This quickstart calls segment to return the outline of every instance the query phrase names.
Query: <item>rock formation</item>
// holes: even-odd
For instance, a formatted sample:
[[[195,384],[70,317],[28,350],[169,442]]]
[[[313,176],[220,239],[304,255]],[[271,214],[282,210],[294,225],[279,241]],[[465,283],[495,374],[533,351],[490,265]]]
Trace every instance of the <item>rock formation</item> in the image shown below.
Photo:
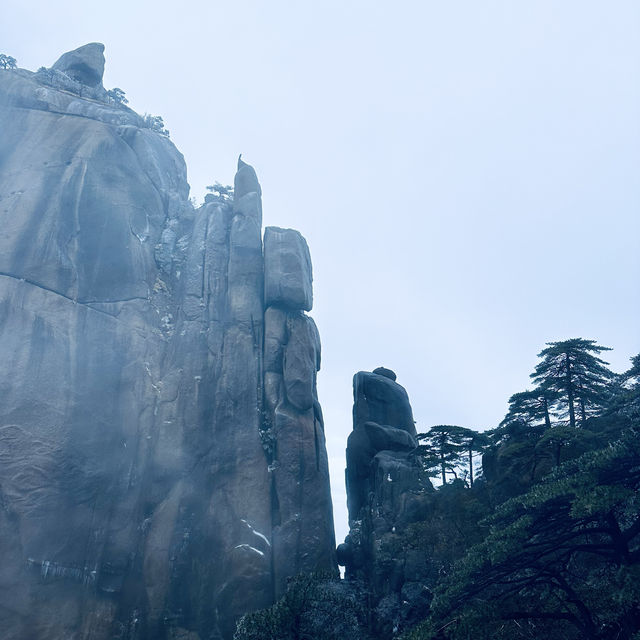
[[[280,594],[287,577],[302,571],[335,568],[335,548],[323,421],[315,387],[321,349],[315,324],[303,311],[311,309],[311,265],[305,240],[296,231],[266,228],[263,256],[261,188],[253,168],[239,160],[233,202],[214,198],[195,212],[189,202],[184,160],[168,138],[146,127],[142,117],[124,106],[110,103],[102,85],[103,45],[91,44],[62,56],[52,69],[0,71],[0,321],[0,530],[0,627],[6,640],[75,638],[172,639],[197,640],[231,638],[238,615],[270,604]]]
[[[105,63],[104,52],[104,45],[100,43],[90,43],[77,49],[63,54],[54,64],[52,68],[66,74],[74,80],[88,86],[93,87],[102,86],[102,81]]]
[[[338,546],[338,562],[345,567],[346,578],[368,593],[374,614],[372,629],[375,637],[388,637],[415,613],[416,608],[428,603],[429,593],[423,582],[429,568],[420,554],[395,553],[395,540],[412,523],[424,518],[429,508],[429,497],[433,489],[416,453],[417,443],[412,411],[405,389],[397,383],[395,372],[380,366],[372,372],[357,372],[354,377],[353,430],[348,439],[346,479],[350,532],[343,544]]]

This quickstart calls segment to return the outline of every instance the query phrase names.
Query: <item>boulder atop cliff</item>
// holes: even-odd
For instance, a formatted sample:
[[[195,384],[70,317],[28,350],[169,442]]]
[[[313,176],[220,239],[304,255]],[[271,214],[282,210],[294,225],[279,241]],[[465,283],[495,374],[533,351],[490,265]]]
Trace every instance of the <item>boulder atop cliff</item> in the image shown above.
[[[313,302],[312,285],[312,266],[308,247],[304,238],[298,231],[291,229],[283,229],[276,227],[266,227],[264,241],[265,277],[265,295],[267,305],[275,305],[294,310],[311,310]]]
[[[353,381],[354,399],[354,430],[360,429],[367,421],[383,425],[389,425],[405,431],[415,438],[416,432],[412,410],[406,390],[395,381],[395,375],[390,369],[378,368],[373,372],[366,372],[362,371],[355,374]]]
[[[90,43],[68,52],[64,53],[54,64],[52,68],[57,71],[63,72],[75,80],[91,87],[101,86],[103,77],[105,62],[104,52],[105,46],[101,43]]]
[[[372,373],[386,377],[390,379],[395,382],[397,377],[394,371],[382,366],[375,368]]]

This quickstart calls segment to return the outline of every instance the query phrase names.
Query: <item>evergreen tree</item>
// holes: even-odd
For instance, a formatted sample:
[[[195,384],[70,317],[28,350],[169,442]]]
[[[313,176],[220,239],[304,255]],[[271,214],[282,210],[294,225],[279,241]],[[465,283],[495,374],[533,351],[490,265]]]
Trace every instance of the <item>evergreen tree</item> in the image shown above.
[[[461,457],[466,451],[465,438],[467,429],[453,425],[437,425],[430,428],[428,432],[418,436],[419,441],[425,443],[418,447],[418,452],[423,459],[423,463],[426,469],[431,470],[439,467],[442,483],[446,484],[446,473],[450,472],[457,478],[456,467],[461,463]]]
[[[336,638],[347,640],[366,640],[366,615],[362,602],[366,597],[358,598],[354,589],[350,588],[330,573],[320,572],[309,574],[301,574],[292,578],[283,597],[269,608],[246,614],[239,620],[233,640],[332,640]]]
[[[626,371],[615,378],[611,388],[611,394],[606,412],[604,418],[605,422],[616,424],[619,426],[629,426],[640,423],[640,354],[631,358],[631,362],[632,366]]]
[[[473,455],[474,453],[481,454],[485,451],[490,442],[489,438],[486,434],[474,431],[469,428],[465,441],[465,445],[468,455],[469,477],[469,485],[473,487],[474,479],[473,465],[474,463]]]
[[[128,104],[128,100],[125,96],[125,92],[121,89],[117,87],[114,88],[109,90],[108,89],[107,94],[111,101],[116,105],[124,105]]]
[[[500,426],[503,426],[512,422],[521,422],[528,426],[539,426],[544,423],[545,428],[551,428],[550,410],[557,398],[557,393],[552,390],[548,385],[541,385],[533,390],[516,393],[509,398],[509,409]]]
[[[207,186],[206,189],[213,195],[215,200],[219,202],[225,203],[229,203],[233,201],[233,195],[234,191],[233,187],[223,185],[217,181],[212,185]]]
[[[526,493],[499,506],[485,522],[490,528],[484,542],[472,548],[435,591],[431,619],[406,637],[415,640],[446,638],[459,640],[480,639],[544,638],[605,640],[615,638],[630,640],[640,629],[640,513],[638,509],[640,486],[640,448],[637,431],[631,429],[622,434],[619,440],[564,464]]]
[[[576,427],[576,407],[580,412],[581,425],[584,426],[588,417],[595,414],[605,406],[609,384],[615,375],[607,368],[608,363],[598,357],[599,353],[612,349],[597,344],[595,340],[586,340],[579,337],[563,341],[547,343],[547,347],[537,355],[542,359],[531,376],[540,389],[545,389],[556,395],[556,405],[560,406],[563,416],[569,417],[569,426]]]
[[[17,62],[15,58],[11,56],[4,54],[0,54],[0,69],[7,70],[12,70],[17,68]]]

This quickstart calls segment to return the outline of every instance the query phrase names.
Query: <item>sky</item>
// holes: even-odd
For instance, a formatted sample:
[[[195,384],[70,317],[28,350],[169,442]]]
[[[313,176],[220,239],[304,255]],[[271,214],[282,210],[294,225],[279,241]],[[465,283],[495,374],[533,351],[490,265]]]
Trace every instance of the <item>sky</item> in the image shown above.
[[[419,432],[442,423],[486,429],[503,419],[510,394],[525,389],[544,343],[574,337],[592,338],[615,349],[606,355],[615,371],[622,371],[640,350],[640,7],[637,1],[543,0],[481,0],[366,2],[344,0],[125,2],[4,0],[0,20],[0,49],[28,70],[52,65],[62,53],[94,40],[106,44],[105,88],[122,87],[135,111],[162,116],[175,144],[185,156],[192,196],[200,203],[213,181],[232,184],[238,153],[256,168],[263,188],[264,224],[299,229],[308,240],[314,265],[314,316],[324,345],[318,392],[324,409],[338,542],[347,534],[344,448],[351,428],[352,374],[382,365],[393,369],[410,396]]]

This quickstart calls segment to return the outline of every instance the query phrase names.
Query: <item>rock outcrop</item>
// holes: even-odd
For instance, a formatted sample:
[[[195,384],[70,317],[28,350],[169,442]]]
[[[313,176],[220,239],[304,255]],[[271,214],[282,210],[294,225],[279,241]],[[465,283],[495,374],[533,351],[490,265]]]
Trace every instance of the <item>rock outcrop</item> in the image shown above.
[[[87,86],[93,87],[102,86],[105,62],[104,51],[104,45],[100,43],[90,43],[74,50],[63,54],[54,64],[52,68],[57,71],[63,72],[75,80]]]
[[[396,553],[397,542],[410,524],[424,518],[428,511],[433,488],[417,454],[418,445],[412,411],[405,389],[395,382],[396,374],[381,366],[372,372],[359,372],[354,377],[353,430],[348,439],[346,479],[350,532],[343,544],[338,547],[338,562],[345,567],[346,578],[368,592],[373,612],[372,631],[375,637],[389,637],[411,619],[416,610],[428,602],[429,594],[423,579],[430,569],[421,554]]]
[[[267,229],[265,237],[280,236],[263,259],[261,189],[253,167],[239,161],[234,202],[211,201],[196,211],[189,203],[184,160],[168,138],[146,127],[141,117],[122,105],[110,104],[102,85],[102,45],[91,44],[62,56],[50,72],[0,71],[0,349],[3,366],[0,373],[0,625],[4,639],[230,639],[239,615],[270,604],[281,593],[286,578],[303,570],[335,569],[335,547],[323,422],[315,385],[321,347],[314,322],[303,311],[311,309],[311,268],[305,241],[296,231]],[[265,284],[279,293],[265,299]]]

